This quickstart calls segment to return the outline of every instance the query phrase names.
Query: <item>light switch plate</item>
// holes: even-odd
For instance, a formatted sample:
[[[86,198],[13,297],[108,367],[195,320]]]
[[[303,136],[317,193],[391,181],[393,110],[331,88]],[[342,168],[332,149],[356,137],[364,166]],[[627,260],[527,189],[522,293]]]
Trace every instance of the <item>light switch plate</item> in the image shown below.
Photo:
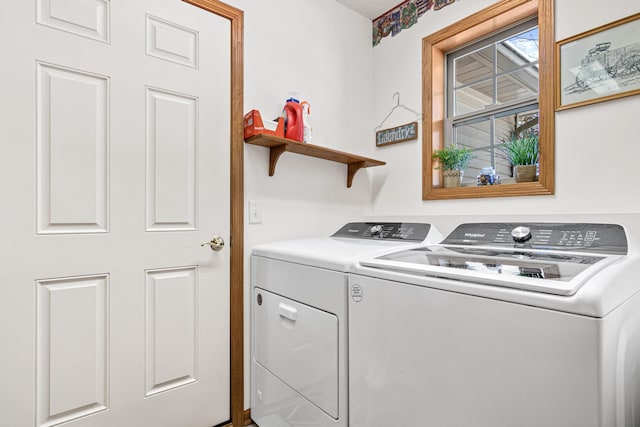
[[[249,224],[262,224],[262,202],[258,201],[250,200],[249,203]]]

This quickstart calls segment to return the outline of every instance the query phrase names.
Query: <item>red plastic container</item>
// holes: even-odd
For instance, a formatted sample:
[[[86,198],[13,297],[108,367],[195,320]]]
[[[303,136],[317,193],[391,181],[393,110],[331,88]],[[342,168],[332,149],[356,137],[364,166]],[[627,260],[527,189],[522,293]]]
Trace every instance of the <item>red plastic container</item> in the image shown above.
[[[244,138],[246,139],[252,136],[262,133],[284,138],[284,121],[282,117],[280,117],[276,120],[277,124],[274,130],[273,127],[273,122],[267,122],[267,124],[271,124],[271,128],[265,125],[258,110],[254,109],[247,113],[244,117]]]
[[[304,138],[304,127],[302,113],[302,106],[296,102],[289,101],[285,105],[284,109],[285,125],[285,138],[302,142]]]

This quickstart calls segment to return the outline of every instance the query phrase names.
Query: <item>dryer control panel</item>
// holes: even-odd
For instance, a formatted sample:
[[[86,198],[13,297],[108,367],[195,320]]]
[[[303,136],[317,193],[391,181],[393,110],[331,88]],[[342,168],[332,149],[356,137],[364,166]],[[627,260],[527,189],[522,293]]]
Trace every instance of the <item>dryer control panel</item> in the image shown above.
[[[621,225],[613,224],[573,223],[468,223],[460,225],[445,238],[442,245],[487,246],[545,250],[561,250],[613,254],[627,254],[628,246],[625,230]]]
[[[348,223],[330,237],[345,238],[368,239],[374,239],[398,241],[408,241],[421,242],[425,240],[430,230],[430,224],[422,223],[411,223],[389,222],[378,223],[370,222],[357,222],[353,223]]]

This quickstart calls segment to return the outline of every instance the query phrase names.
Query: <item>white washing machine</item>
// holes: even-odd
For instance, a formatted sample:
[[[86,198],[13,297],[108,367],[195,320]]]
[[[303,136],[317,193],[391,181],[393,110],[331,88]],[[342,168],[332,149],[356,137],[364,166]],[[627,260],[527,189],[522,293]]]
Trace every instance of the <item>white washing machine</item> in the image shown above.
[[[350,277],[349,324],[350,427],[422,426],[427,427],[640,427],[640,261],[636,242],[628,241],[625,229],[619,225],[538,223],[534,224],[485,223],[460,225],[438,245],[363,259]]]
[[[330,237],[291,240],[255,246],[251,259],[251,417],[261,427],[348,427],[348,348],[347,317],[348,274],[358,258],[437,242],[443,237],[431,225],[418,223],[350,223]]]

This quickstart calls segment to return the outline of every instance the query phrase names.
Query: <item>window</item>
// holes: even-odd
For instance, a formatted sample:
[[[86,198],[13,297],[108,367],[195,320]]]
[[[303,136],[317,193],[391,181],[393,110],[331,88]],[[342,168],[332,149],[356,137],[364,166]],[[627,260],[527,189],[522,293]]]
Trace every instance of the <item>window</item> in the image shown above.
[[[423,39],[423,199],[436,199],[553,194],[554,109],[553,104],[553,0],[504,0],[468,18]],[[506,141],[523,134],[538,138],[540,149],[538,181],[517,184],[513,181],[511,165],[502,148]],[[442,172],[434,167],[432,151],[450,144],[470,149],[474,156],[464,173],[463,188],[442,188]],[[499,185],[476,187],[476,177],[485,166],[493,166],[503,182]]]
[[[476,177],[485,166],[493,167],[504,183],[512,176],[511,164],[504,154],[504,142],[523,134],[538,135],[538,35],[537,20],[533,19],[446,55],[447,113],[445,123],[445,139],[457,146],[470,149],[474,156],[464,173],[463,185],[476,185]]]

